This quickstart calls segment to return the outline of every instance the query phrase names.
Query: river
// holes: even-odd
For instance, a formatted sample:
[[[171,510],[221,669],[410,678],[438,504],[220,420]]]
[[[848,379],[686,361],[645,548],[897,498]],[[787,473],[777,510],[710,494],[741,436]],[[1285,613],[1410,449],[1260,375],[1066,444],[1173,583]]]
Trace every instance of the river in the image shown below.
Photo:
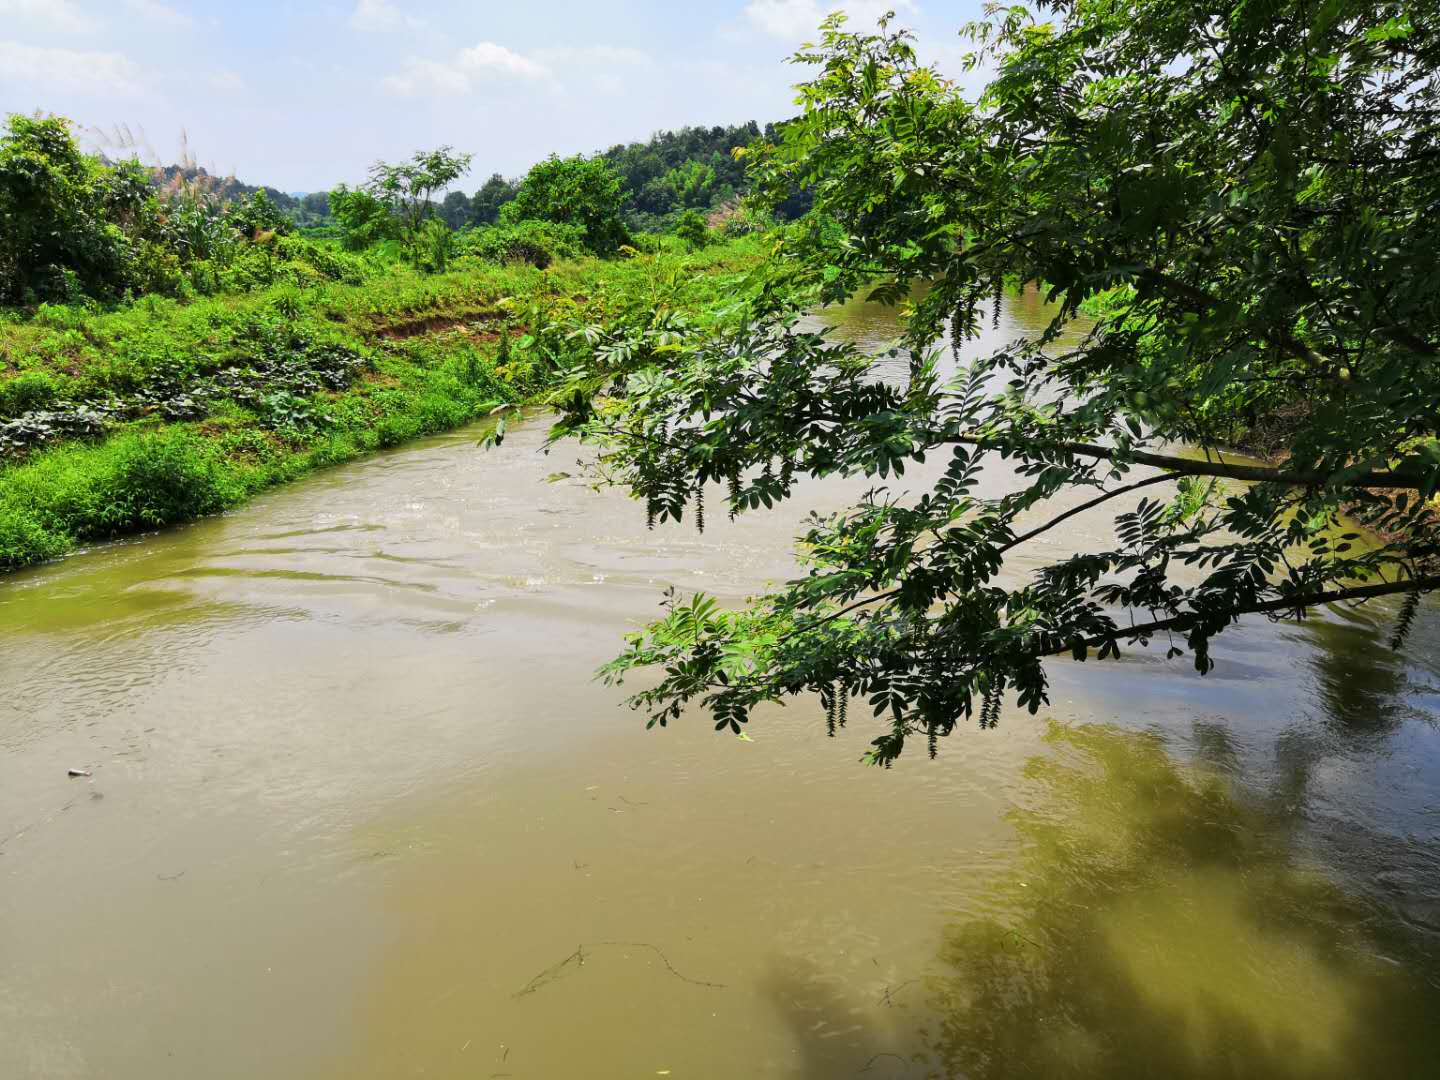
[[[592,673],[656,607],[665,585],[735,601],[792,572],[791,541],[806,510],[841,506],[862,483],[819,482],[778,512],[648,532],[637,504],[574,479],[545,482],[576,454],[541,454],[545,423],[535,417],[488,453],[464,430],[310,477],[230,514],[11,576],[0,593],[0,1076],[57,1078],[646,1077],[1440,1076],[1440,616],[1428,605],[1403,656],[1386,649],[1388,607],[1334,613],[1304,625],[1247,624],[1217,641],[1213,675],[1142,653],[1115,664],[1055,665],[1054,706],[1037,717],[1008,712],[995,732],[961,729],[933,763],[917,752],[885,772],[858,763],[872,733],[859,717],[832,742],[817,708],[796,704],[757,715],[752,742],[714,733],[702,716],[650,733]],[[842,335],[876,346],[895,332],[892,313],[858,302],[823,316]],[[1033,297],[1016,298],[980,348],[1034,329],[1045,313]],[[1029,556],[1047,558],[1105,534],[1110,518],[1084,515]]]

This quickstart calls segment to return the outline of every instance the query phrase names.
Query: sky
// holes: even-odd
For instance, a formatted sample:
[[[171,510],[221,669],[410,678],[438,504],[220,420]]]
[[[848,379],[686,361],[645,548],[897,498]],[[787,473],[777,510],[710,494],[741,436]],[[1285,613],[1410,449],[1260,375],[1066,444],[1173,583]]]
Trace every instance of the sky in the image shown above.
[[[923,58],[956,75],[964,49],[956,31],[979,12],[978,0],[316,0],[0,0],[0,111],[67,115],[83,129],[92,148],[131,141],[142,160],[155,164],[178,161],[183,146],[210,171],[291,191],[314,191],[362,179],[369,164],[445,144],[475,154],[473,173],[463,187],[478,186],[492,171],[515,177],[551,153],[590,153],[676,127],[779,120],[794,113],[792,87],[805,70],[785,62],[831,9],[844,8],[854,25],[869,24],[887,7],[918,34]]]

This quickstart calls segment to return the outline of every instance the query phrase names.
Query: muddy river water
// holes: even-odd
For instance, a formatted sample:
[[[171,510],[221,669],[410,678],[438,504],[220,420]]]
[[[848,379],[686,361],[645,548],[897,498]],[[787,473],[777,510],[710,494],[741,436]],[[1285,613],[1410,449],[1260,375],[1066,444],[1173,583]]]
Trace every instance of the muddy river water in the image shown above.
[[[1036,717],[1010,712],[995,732],[961,731],[932,763],[918,753],[886,772],[863,767],[864,722],[828,740],[818,708],[795,704],[757,716],[751,742],[715,734],[701,716],[653,733],[592,675],[672,585],[736,601],[793,571],[791,540],[805,511],[841,506],[862,484],[816,483],[788,508],[710,527],[645,529],[643,511],[621,494],[546,479],[576,455],[539,453],[546,424],[535,417],[489,453],[465,430],[308,478],[222,518],[78,555],[0,584],[0,1077],[227,1078],[1251,1077],[1440,1077],[1440,611],[1427,606],[1404,656],[1387,650],[1389,607],[1335,613],[1305,625],[1248,624],[1218,641],[1213,676],[1143,653],[1114,664],[1055,665],[1054,706]],[[890,313],[858,303],[825,316],[840,334],[877,345],[895,332]],[[1081,516],[1027,556],[1050,558],[1109,530],[1110,517]],[[1044,318],[1034,299],[1016,299],[993,334],[1013,338]]]

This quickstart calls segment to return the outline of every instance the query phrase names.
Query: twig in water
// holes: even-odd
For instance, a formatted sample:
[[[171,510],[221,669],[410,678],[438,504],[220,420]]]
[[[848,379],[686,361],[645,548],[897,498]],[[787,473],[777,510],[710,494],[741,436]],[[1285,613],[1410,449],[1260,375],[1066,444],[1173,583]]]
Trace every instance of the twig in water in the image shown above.
[[[725,984],[688,977],[677,970],[662,950],[655,944],[640,942],[603,941],[587,946],[582,944],[566,958],[535,976],[515,997],[519,998],[531,994],[565,975],[572,964],[578,967],[585,964],[587,947],[592,950],[605,947],[637,949],[647,949],[655,953],[671,975],[689,984],[716,989],[725,988]]]
[[[887,985],[876,1004],[882,1004],[887,1007],[893,1007],[894,1004],[892,995],[897,994],[906,987],[921,980],[918,978],[911,978],[894,987]]]
[[[892,1052],[884,1052],[872,1056],[862,1068],[856,1071],[859,1073],[865,1073],[871,1071],[874,1067],[876,1062],[883,1058],[893,1058],[900,1062],[908,1074],[910,1067],[910,1063],[902,1056]]]
[[[533,978],[515,997],[523,997],[562,977],[566,968],[573,963],[584,966],[584,946],[580,945],[577,950],[558,963],[546,969]]]
[[[1013,938],[1037,948],[1041,948],[1040,944],[1033,939],[1025,935],[1014,929],[1011,929],[1006,932],[1005,936],[1009,938]]]

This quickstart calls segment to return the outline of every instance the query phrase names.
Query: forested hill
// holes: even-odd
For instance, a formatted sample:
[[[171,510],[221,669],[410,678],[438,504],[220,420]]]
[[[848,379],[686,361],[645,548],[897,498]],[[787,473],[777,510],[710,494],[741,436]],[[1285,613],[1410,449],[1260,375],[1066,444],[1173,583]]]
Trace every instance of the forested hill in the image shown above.
[[[753,121],[731,126],[691,127],[659,132],[646,141],[615,145],[597,155],[607,161],[621,179],[625,202],[624,211],[631,227],[644,231],[664,228],[677,215],[692,208],[707,213],[734,201],[748,191],[744,165],[732,152],[762,137],[774,137],[773,125],[761,126]],[[172,165],[155,170],[156,183],[164,188],[183,182],[198,185],[224,202],[245,200],[262,190],[277,207],[302,226],[325,224],[330,216],[326,191],[297,197],[266,185],[253,185],[208,173],[203,167]],[[494,173],[473,192],[451,191],[439,205],[440,214],[453,229],[495,222],[501,206],[513,197],[520,181]],[[809,202],[799,197],[779,208],[782,218],[802,214]]]
[[[657,133],[647,141],[616,145],[596,155],[610,164],[620,179],[625,200],[624,211],[631,227],[643,231],[663,229],[685,210],[711,211],[731,203],[748,191],[744,163],[734,157],[734,150],[762,137],[775,138],[774,126],[749,122],[733,126],[691,127]],[[442,206],[442,215],[453,228],[496,221],[500,207],[513,196],[518,182],[494,173],[468,200],[459,192],[449,193]],[[799,195],[777,209],[782,217],[796,217],[808,207],[808,199]]]
[[[621,176],[628,199],[627,211],[634,217],[660,218],[685,209],[709,210],[746,192],[745,165],[734,157],[733,150],[750,144],[763,133],[754,121],[730,127],[690,127],[658,133],[647,141],[613,146],[602,155]]]
[[[252,185],[239,181],[233,176],[218,176],[197,165],[170,165],[153,169],[155,184],[163,188],[172,188],[182,184],[194,185],[225,203],[247,200],[255,193],[262,191],[276,206],[301,225],[318,224],[329,217],[328,192],[317,192],[298,197],[266,185]]]

